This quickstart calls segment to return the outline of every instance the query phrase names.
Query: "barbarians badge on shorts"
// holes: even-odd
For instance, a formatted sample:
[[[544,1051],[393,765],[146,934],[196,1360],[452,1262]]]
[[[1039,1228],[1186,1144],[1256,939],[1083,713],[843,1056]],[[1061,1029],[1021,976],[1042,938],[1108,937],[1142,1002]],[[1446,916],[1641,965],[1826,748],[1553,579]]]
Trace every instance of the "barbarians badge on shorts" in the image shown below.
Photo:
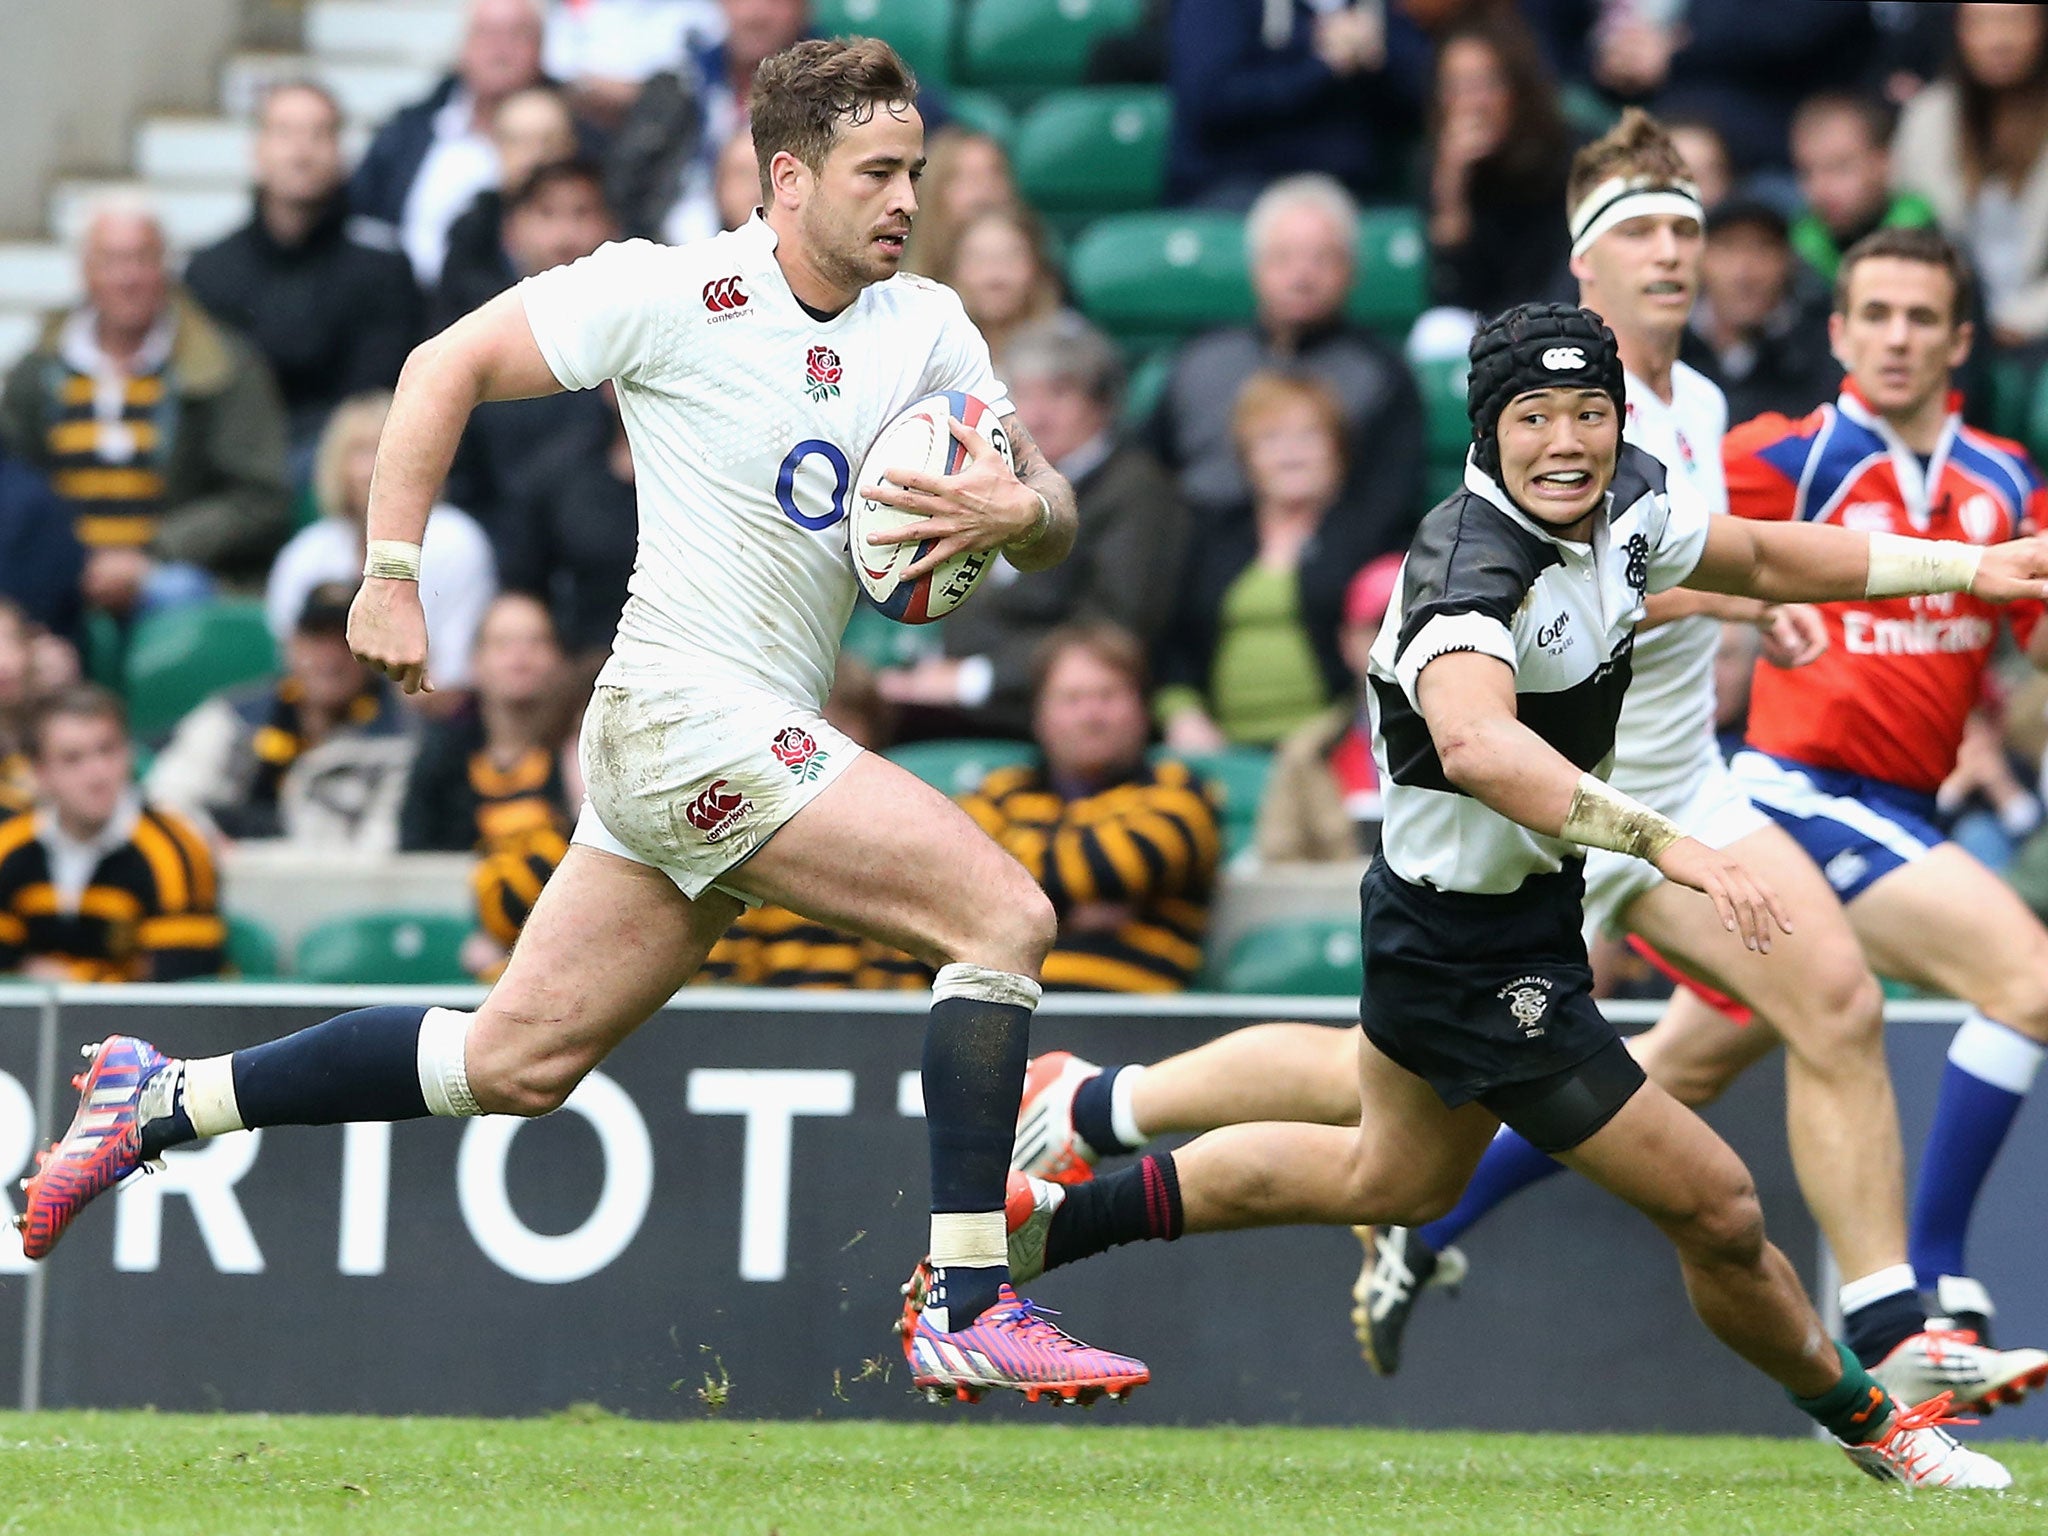
[[[817,345],[809,348],[806,366],[806,392],[814,403],[839,396],[842,373],[841,362],[836,352],[827,346]]]
[[[1526,1040],[1540,1038],[1546,1033],[1542,1022],[1550,1006],[1550,992],[1555,983],[1549,978],[1531,975],[1520,978],[1499,990],[1496,995],[1507,1004],[1511,1015]]]
[[[799,782],[808,783],[815,779],[829,760],[829,753],[821,749],[813,736],[801,727],[791,725],[781,729],[770,744],[771,753]]]

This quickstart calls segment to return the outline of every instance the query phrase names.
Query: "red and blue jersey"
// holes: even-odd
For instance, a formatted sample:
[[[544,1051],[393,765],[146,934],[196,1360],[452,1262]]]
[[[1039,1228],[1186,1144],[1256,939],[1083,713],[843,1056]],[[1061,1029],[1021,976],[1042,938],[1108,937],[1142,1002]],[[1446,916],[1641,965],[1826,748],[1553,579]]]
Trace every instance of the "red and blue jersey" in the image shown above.
[[[1818,662],[1790,671],[1759,663],[1753,679],[1748,743],[1770,754],[1931,794],[1949,774],[1997,638],[1998,607],[1966,593],[1822,604],[1830,645]],[[2036,530],[2048,521],[2048,490],[2021,445],[1963,424],[1955,396],[1936,448],[1923,462],[1849,384],[1837,400],[1796,421],[1773,412],[1730,431],[1723,450],[1730,512],[1752,519],[1830,523],[1857,530],[1992,545]],[[2041,605],[2026,602],[2008,610],[2022,643],[2041,616]]]

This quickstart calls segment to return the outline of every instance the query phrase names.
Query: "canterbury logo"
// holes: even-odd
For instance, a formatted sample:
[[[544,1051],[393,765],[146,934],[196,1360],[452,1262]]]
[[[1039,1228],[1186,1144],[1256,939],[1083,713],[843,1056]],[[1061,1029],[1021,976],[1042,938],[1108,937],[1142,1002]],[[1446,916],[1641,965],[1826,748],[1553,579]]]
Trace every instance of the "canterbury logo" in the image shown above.
[[[740,285],[740,279],[736,276],[714,279],[705,285],[702,291],[703,304],[708,312],[719,313],[744,308],[749,302],[749,297]]]
[[[683,807],[683,818],[709,842],[717,842],[727,835],[752,810],[752,800],[742,792],[731,787],[728,780],[721,778],[715,780]]]
[[[1584,368],[1586,364],[1582,349],[1575,346],[1562,346],[1549,348],[1542,355],[1540,361],[1544,368],[1554,371],[1561,371]]]

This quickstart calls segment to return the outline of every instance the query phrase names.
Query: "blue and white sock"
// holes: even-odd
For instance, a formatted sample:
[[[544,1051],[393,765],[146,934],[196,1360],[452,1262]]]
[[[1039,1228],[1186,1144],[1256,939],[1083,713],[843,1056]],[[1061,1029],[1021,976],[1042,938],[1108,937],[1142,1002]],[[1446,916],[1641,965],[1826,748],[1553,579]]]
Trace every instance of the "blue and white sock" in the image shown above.
[[[2047,1052],[2041,1044],[2002,1024],[1974,1012],[1958,1030],[1950,1044],[1935,1113],[1921,1160],[1911,1222],[1910,1255],[1920,1288],[1934,1291],[1943,1275],[1965,1275],[1964,1250],[1969,1220],[1983,1183]]]
[[[1925,1311],[1911,1264],[1899,1263],[1843,1284],[1838,1292],[1843,1321],[1844,1340],[1865,1368],[1875,1366],[1905,1340],[1926,1329]]]
[[[1136,1152],[1150,1139],[1137,1127],[1132,1106],[1132,1093],[1147,1068],[1141,1065],[1110,1065],[1081,1083],[1074,1095],[1071,1114],[1075,1131],[1098,1158]]]
[[[446,1009],[388,1006],[355,1010],[277,1040],[228,1055],[179,1062],[144,1088],[142,1150],[147,1158],[189,1141],[254,1127],[404,1120],[433,1115],[465,1116],[482,1113],[468,1086],[464,1050],[472,1014]]]
[[[1496,1134],[1459,1201],[1450,1213],[1418,1229],[1416,1233],[1431,1250],[1440,1253],[1490,1211],[1525,1188],[1563,1171],[1563,1166],[1505,1126]]]

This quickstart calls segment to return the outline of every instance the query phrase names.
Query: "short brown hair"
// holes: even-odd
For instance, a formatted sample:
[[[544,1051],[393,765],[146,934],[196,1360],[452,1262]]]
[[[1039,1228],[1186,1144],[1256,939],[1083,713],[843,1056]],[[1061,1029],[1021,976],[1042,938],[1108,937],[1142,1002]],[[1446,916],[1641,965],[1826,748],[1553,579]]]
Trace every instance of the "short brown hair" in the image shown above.
[[[768,188],[772,156],[785,150],[815,172],[821,169],[844,124],[866,123],[878,108],[914,103],[919,85],[909,67],[888,43],[872,37],[803,40],[764,61],[756,70],[748,98],[749,117],[764,193]]]
[[[48,723],[59,717],[79,719],[112,721],[126,736],[127,720],[125,706],[118,696],[100,685],[88,682],[77,682],[66,686],[38,701],[30,713],[26,731],[26,745],[31,758],[41,758]]]
[[[1248,438],[1261,419],[1281,409],[1298,405],[1308,407],[1332,439],[1340,462],[1348,465],[1349,445],[1346,419],[1341,401],[1327,385],[1313,377],[1264,370],[1249,377],[1241,387],[1232,410],[1230,426],[1233,445],[1242,460]]]
[[[1031,674],[1031,700],[1035,711],[1055,666],[1070,652],[1080,651],[1125,678],[1142,699],[1149,692],[1149,669],[1143,643],[1126,628],[1105,620],[1084,620],[1061,625],[1045,635],[1033,652]]]
[[[1648,178],[1652,185],[1674,186],[1692,180],[1682,155],[1662,124],[1641,108],[1629,107],[1606,134],[1579,149],[1573,158],[1567,186],[1566,209],[1568,218],[1589,192],[1613,176]]]
[[[1967,259],[1956,245],[1936,229],[1927,227],[1883,227],[1855,243],[1842,257],[1836,273],[1833,301],[1834,312],[1847,316],[1852,272],[1861,261],[1876,258],[1893,258],[1940,267],[1948,273],[1952,284],[1951,324],[1959,325],[1970,319],[1974,308],[1974,279]]]

